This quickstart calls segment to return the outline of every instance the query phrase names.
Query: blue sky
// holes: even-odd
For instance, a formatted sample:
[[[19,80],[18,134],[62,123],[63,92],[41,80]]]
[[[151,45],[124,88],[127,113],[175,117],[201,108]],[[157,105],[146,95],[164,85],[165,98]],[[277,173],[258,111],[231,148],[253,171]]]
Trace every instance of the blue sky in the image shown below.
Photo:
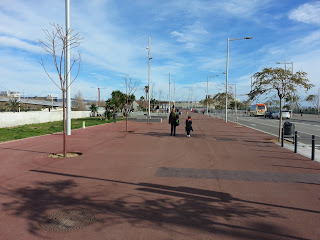
[[[280,67],[275,62],[293,62],[294,71],[306,71],[311,82],[317,86],[308,93],[317,93],[320,86],[320,1],[288,0],[173,0],[130,0],[71,0],[71,27],[83,37],[84,41],[78,49],[82,56],[82,66],[78,77],[71,87],[72,97],[80,90],[85,99],[97,100],[97,88],[101,87],[101,99],[108,99],[113,90],[124,90],[123,76],[128,75],[140,82],[140,87],[135,94],[138,98],[144,94],[142,88],[148,83],[148,37],[151,37],[151,89],[155,98],[168,99],[168,76],[171,72],[171,83],[175,82],[176,90],[175,95],[176,101],[189,99],[200,100],[205,98],[207,76],[220,75],[209,79],[209,95],[224,91],[226,59],[227,38],[240,38],[252,36],[252,40],[231,41],[230,45],[229,80],[231,84],[237,84],[237,96],[242,100],[246,99],[246,95],[250,90],[250,76],[266,67]],[[61,95],[59,89],[49,80],[39,62],[42,59],[49,59],[38,42],[46,37],[41,29],[52,29],[49,23],[65,24],[65,0],[0,0],[0,69],[1,73],[0,90],[20,91],[29,96],[45,96],[49,94]],[[302,97],[308,95],[303,91],[299,91]],[[52,70],[52,76],[57,75]]]

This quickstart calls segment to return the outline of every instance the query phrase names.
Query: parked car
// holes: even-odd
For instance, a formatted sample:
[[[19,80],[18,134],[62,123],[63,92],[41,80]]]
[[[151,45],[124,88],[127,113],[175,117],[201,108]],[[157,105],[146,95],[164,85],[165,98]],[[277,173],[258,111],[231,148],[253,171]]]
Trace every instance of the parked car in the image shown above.
[[[267,117],[270,118],[272,117],[272,112],[266,112],[264,116],[266,119]]]
[[[287,110],[282,110],[282,118],[290,119],[291,115],[289,111]],[[280,117],[280,110],[277,110],[273,112],[271,116],[273,119],[275,118],[279,119]]]

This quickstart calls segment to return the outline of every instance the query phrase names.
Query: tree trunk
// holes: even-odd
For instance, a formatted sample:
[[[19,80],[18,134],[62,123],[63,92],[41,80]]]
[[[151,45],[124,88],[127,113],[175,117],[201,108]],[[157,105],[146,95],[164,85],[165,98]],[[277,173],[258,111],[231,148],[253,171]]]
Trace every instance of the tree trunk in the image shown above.
[[[282,134],[282,98],[280,98],[280,113],[278,114],[280,114],[279,118],[280,116],[279,123],[279,140],[278,138],[279,142],[281,142]]]
[[[128,98],[127,96],[127,100],[126,113],[126,132],[128,132],[127,126],[128,124]]]
[[[65,158],[66,156],[66,115],[65,100],[65,91],[63,91],[63,154]]]

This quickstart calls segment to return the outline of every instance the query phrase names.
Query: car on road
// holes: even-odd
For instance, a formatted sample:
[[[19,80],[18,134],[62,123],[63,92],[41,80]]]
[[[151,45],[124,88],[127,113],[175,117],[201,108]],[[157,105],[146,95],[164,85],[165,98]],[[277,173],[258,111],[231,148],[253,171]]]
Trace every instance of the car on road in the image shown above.
[[[289,111],[287,110],[282,110],[282,118],[290,119],[291,115]],[[280,110],[277,110],[273,112],[271,116],[272,119],[276,118],[279,119],[280,117]]]
[[[270,118],[272,117],[272,112],[266,112],[264,116],[266,119],[267,117]]]

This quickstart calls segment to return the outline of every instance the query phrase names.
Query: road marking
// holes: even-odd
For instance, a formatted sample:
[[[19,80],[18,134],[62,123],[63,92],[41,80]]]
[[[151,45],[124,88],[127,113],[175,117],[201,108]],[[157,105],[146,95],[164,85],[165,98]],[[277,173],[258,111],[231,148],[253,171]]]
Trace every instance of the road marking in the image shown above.
[[[259,124],[271,127],[278,128],[279,128],[279,126],[275,126],[259,122]],[[298,131],[298,133],[302,133],[308,135],[313,135],[312,133],[308,133],[300,131]],[[251,120],[241,119],[243,121],[252,122]],[[251,124],[250,122],[250,125],[255,126],[257,125],[255,124]],[[316,137],[320,137],[320,136],[316,135],[314,136]],[[301,123],[302,124],[308,125],[309,124]],[[261,121],[263,121],[262,119]],[[312,126],[311,124],[310,126]],[[257,128],[256,130],[258,130]]]

